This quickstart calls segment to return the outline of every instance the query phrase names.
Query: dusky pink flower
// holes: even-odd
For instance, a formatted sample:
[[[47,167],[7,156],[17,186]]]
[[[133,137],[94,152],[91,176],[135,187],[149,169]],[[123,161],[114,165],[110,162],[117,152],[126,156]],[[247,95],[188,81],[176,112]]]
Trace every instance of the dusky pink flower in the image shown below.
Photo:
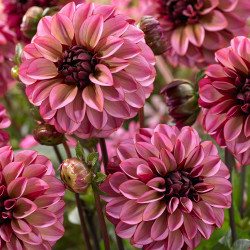
[[[214,63],[214,52],[223,47],[229,44],[230,40],[237,35],[242,35],[247,36],[249,32],[249,28],[246,21],[250,14],[250,6],[248,0],[233,0],[231,1],[225,0],[157,0],[155,4],[158,4],[155,14],[159,19],[172,46],[172,49],[168,50],[166,54],[169,61],[174,65],[183,64],[189,67],[193,67],[195,65],[199,67],[204,67],[211,63]]]
[[[0,147],[7,146],[9,142],[9,134],[5,131],[2,129],[8,128],[10,126],[11,122],[9,118],[6,113],[6,110],[4,106],[0,104]]]
[[[209,65],[206,71],[207,76],[199,82],[200,92],[200,97],[199,102],[204,114],[203,124],[205,129],[216,141],[221,147],[227,147],[241,164],[246,165],[250,164],[250,77],[250,39],[245,37],[239,36],[231,40],[231,46],[222,49],[216,52],[215,55],[218,64]]]
[[[35,151],[28,150],[19,152],[15,154],[10,146],[0,147],[0,156],[1,166],[0,170],[1,180],[1,203],[0,210],[1,212],[0,225],[1,248],[6,249],[51,249],[55,242],[63,236],[64,232],[64,228],[62,224],[65,204],[62,198],[65,192],[63,184],[55,177],[55,173],[51,162],[44,156],[40,155]]]
[[[13,86],[16,82],[12,77],[11,73],[11,69],[14,65],[14,63],[10,61],[10,59],[14,59],[15,51],[15,46],[16,42],[15,33],[8,28],[7,22],[3,13],[0,7],[0,97],[3,97],[6,93],[9,88]]]
[[[117,13],[114,7],[101,5],[96,7],[93,3],[82,4],[77,6],[72,2],[67,5],[57,14],[52,17],[48,16],[41,19],[38,25],[38,31],[31,43],[24,48],[24,59],[19,71],[20,80],[27,85],[26,92],[31,103],[40,107],[40,114],[45,121],[55,126],[58,131],[62,133],[74,134],[83,139],[91,137],[106,137],[119,128],[125,120],[134,117],[152,91],[155,74],[154,64],[155,60],[153,53],[144,41],[144,33],[135,26],[135,22],[122,14]]]
[[[231,203],[232,184],[228,181],[229,171],[220,158],[216,146],[210,141],[202,142],[196,130],[190,127],[183,127],[180,132],[175,126],[159,125],[154,129],[140,129],[139,133],[134,136],[134,143],[122,143],[117,150],[117,155],[121,162],[116,172],[108,176],[106,180],[101,184],[101,189],[109,195],[102,198],[107,201],[106,210],[107,217],[116,227],[116,232],[121,238],[130,239],[131,244],[139,248],[163,250],[193,249],[198,246],[202,238],[209,239],[214,229],[222,226],[224,218],[223,208],[229,208]]]

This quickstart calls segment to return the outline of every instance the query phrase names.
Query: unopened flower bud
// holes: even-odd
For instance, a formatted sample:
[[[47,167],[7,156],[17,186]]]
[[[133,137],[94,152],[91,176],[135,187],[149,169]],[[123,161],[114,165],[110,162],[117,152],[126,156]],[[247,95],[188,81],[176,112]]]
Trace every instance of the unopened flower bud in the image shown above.
[[[61,164],[60,169],[60,176],[66,187],[68,189],[73,192],[77,193],[81,193],[88,188],[91,182],[92,178],[92,173],[89,168],[87,164],[83,161],[76,158],[69,158],[71,159],[67,159]]]
[[[200,110],[198,103],[198,94],[195,89],[193,84],[185,80],[175,80],[166,86],[161,92],[164,96],[164,102],[168,105],[169,109],[169,113],[175,121],[178,128],[182,128],[184,126],[190,126],[195,122]]]
[[[166,38],[163,33],[163,29],[161,27],[159,22],[155,17],[149,16],[145,16],[143,17],[142,17],[139,23],[139,26],[141,30],[145,33],[145,40],[148,46],[151,48],[155,55],[160,55],[164,53],[168,48],[168,43]]]
[[[19,67],[20,66],[16,65],[12,67],[11,70],[11,74],[14,80],[20,81],[19,80]]]
[[[21,30],[26,37],[31,39],[36,33],[39,20],[42,18],[43,10],[41,7],[34,6],[30,8],[29,8],[23,18],[21,26]]]
[[[55,127],[49,124],[44,123],[42,124],[38,124],[35,128],[33,133],[35,140],[41,144],[41,145],[45,145],[50,146],[57,145],[62,143],[64,139],[64,134],[62,134],[56,131]]]

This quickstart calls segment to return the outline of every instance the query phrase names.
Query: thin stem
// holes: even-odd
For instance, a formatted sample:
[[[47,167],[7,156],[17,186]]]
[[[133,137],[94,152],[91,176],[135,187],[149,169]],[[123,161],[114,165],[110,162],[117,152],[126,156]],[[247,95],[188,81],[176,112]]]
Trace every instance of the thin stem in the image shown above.
[[[100,138],[100,145],[102,154],[103,162],[105,170],[106,173],[106,170],[108,163],[109,160],[108,157],[107,149],[105,140],[104,138]]]
[[[156,65],[161,74],[165,80],[166,84],[168,84],[172,81],[173,81],[174,78],[166,62],[165,58],[161,55],[162,56],[157,56],[156,59]]]
[[[110,247],[108,234],[106,225],[102,209],[100,198],[98,194],[94,193],[95,202],[98,215],[100,221],[101,229],[102,234],[104,241],[105,250],[110,250]]]
[[[236,229],[235,220],[234,209],[233,196],[233,192],[231,195],[232,199],[231,206],[229,209],[230,227],[231,227],[232,237],[232,242],[233,244],[236,240]],[[225,150],[225,163],[228,167],[230,174],[229,182],[230,181],[232,184],[232,172],[234,164],[234,158],[232,154],[226,149]]]
[[[76,204],[78,209],[81,225],[81,227],[83,234],[86,245],[86,247],[88,250],[92,250],[92,248],[90,244],[90,239],[88,231],[86,225],[82,210],[81,203],[80,199],[79,194],[75,193]]]
[[[63,162],[63,159],[61,155],[57,145],[53,145],[53,148],[57,157],[60,164]]]
[[[103,162],[105,171],[106,173],[106,170],[108,163],[109,160],[107,150],[106,143],[104,138],[100,138],[100,145],[102,154]],[[123,242],[121,238],[116,235],[118,249],[120,250],[124,250]],[[102,209],[101,212],[102,214]],[[103,217],[103,214],[102,215]],[[105,224],[105,221],[104,222]],[[105,238],[104,239],[105,241]]]
[[[144,128],[145,127],[144,120],[144,107],[142,107],[139,111],[139,118],[140,128]]]
[[[65,139],[63,142],[63,145],[68,158],[72,158],[72,157],[69,146],[68,145]]]
[[[83,206],[87,221],[88,225],[89,225],[90,233],[92,237],[94,245],[94,249],[96,250],[100,250],[99,242],[97,234],[97,231],[95,226],[93,222],[93,215],[92,211],[90,211],[86,208],[84,207],[86,206]]]
[[[80,219],[81,226],[84,239],[88,250],[90,250],[92,249],[89,241],[89,236],[87,228],[85,222],[83,212],[81,205],[79,194],[74,193],[76,194],[75,195],[76,203]],[[63,142],[63,145],[68,158],[72,158],[72,157],[69,146],[68,145],[65,139]]]
[[[242,219],[244,216],[244,201],[245,187],[246,171],[246,166],[242,166],[241,173],[241,195],[240,206],[239,211]]]

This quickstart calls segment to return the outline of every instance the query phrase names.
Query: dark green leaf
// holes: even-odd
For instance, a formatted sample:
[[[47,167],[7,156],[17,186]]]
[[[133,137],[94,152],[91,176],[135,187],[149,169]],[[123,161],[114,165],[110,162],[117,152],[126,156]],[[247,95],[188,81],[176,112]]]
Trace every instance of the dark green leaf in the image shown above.
[[[76,147],[75,146],[75,150],[77,158],[82,159],[80,160],[85,160],[84,151],[82,146],[78,140]]]
[[[97,152],[92,152],[94,153],[90,153],[87,157],[87,163],[91,162],[92,168],[96,165],[97,162],[99,157],[99,153]]]
[[[104,181],[105,180],[107,176],[104,174],[100,172],[99,171],[96,175],[96,177],[94,181],[98,183]]]
[[[94,192],[95,193],[99,195],[107,196],[107,194],[100,190],[100,189],[96,183],[92,183],[91,186],[92,184],[92,188]]]

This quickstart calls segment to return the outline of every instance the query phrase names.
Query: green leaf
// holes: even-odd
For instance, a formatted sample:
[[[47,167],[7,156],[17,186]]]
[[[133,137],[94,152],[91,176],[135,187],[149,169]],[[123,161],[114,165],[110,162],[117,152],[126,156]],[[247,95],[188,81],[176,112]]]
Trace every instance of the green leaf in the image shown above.
[[[94,153],[90,153],[87,157],[87,163],[91,162],[92,168],[94,168],[97,162],[99,157],[99,153],[97,152],[92,152]]]
[[[83,148],[79,141],[78,141],[76,146],[75,149],[76,154],[77,158],[82,159],[80,160],[84,160],[85,159],[84,152]]]
[[[98,183],[104,181],[105,180],[107,176],[104,174],[100,172],[99,171],[96,175],[96,177],[94,181]]]
[[[233,245],[233,250],[248,250],[250,247],[250,240],[246,239],[240,239],[236,241],[235,241]]]
[[[229,229],[226,234],[227,235],[224,235],[220,240],[219,238],[219,243],[228,248],[229,249],[231,249],[231,242],[232,238],[231,233],[231,229]]]
[[[107,196],[107,194],[100,190],[100,189],[96,183],[92,183],[91,186],[92,184],[92,188],[94,192],[95,193],[99,195]]]

